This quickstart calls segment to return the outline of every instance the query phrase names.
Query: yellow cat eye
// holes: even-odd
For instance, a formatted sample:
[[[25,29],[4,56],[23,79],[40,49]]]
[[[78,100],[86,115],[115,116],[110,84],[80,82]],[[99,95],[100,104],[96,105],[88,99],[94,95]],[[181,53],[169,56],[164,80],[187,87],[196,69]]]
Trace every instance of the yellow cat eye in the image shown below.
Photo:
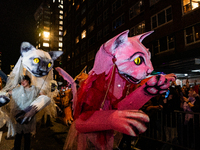
[[[142,58],[138,57],[134,59],[134,61],[136,65],[140,65],[141,63],[141,59]]]
[[[48,63],[48,68],[50,68],[52,64],[53,63]]]
[[[35,64],[39,63],[40,60],[38,58],[35,58],[33,59],[34,63],[37,63]]]

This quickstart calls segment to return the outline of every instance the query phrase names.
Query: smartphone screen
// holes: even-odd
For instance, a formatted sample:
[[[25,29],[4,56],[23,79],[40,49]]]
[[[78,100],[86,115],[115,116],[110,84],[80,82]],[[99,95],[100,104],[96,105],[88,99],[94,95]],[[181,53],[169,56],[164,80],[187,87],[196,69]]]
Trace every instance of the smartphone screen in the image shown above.
[[[166,93],[165,98],[168,98],[170,92],[169,89]]]

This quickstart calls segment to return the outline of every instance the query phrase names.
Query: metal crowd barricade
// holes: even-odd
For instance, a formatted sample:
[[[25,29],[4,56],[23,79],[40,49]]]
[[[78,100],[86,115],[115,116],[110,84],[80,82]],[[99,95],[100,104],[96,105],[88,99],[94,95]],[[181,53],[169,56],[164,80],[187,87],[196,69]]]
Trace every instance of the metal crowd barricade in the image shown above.
[[[185,150],[200,150],[200,113],[177,111],[176,110],[167,114],[166,114],[161,110],[162,111],[158,111],[154,114],[153,114],[155,118],[152,121],[150,115],[150,122],[148,125],[147,131],[141,135],[141,138],[148,138],[148,139],[163,143],[163,145],[169,145],[172,147]],[[190,121],[187,122],[184,118],[189,115]]]

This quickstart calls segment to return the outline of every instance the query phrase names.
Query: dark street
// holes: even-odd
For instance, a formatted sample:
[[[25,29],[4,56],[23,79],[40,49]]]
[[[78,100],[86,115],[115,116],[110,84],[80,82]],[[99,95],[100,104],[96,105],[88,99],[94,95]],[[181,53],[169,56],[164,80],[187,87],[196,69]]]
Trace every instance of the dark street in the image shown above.
[[[38,125],[36,134],[33,138],[32,136],[31,145],[31,150],[62,150],[64,145],[65,140],[67,135],[67,130],[68,132],[69,127],[63,124],[58,119],[54,121],[51,126],[46,126],[42,125],[40,126]],[[0,150],[12,150],[14,146],[14,138],[7,138],[7,128],[5,125],[4,127],[0,129],[0,131],[3,131],[2,140],[1,138],[0,146]]]

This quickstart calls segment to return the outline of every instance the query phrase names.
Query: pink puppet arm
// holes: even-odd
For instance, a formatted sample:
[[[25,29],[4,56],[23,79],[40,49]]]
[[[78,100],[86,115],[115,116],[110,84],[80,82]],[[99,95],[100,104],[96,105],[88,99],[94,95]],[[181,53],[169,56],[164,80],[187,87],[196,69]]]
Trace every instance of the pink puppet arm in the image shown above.
[[[75,123],[76,129],[80,132],[84,133],[100,131],[111,130],[115,130],[129,135],[134,136],[137,134],[137,130],[140,134],[141,133],[145,132],[147,128],[146,127],[144,123],[147,122],[149,122],[149,118],[146,114],[141,111],[127,110],[121,110],[123,111],[117,110],[109,110],[105,111],[103,110],[101,111],[95,111],[91,117],[86,120],[82,120],[81,118],[76,119]],[[84,113],[81,115],[85,115]]]
[[[153,97],[159,94],[161,94],[167,91],[170,85],[170,81],[175,81],[176,77],[174,74],[169,74],[167,75],[158,75],[153,77],[146,82],[147,83],[143,85],[128,95],[128,96],[118,103],[118,109],[121,110],[137,110],[139,109],[147,102]]]

